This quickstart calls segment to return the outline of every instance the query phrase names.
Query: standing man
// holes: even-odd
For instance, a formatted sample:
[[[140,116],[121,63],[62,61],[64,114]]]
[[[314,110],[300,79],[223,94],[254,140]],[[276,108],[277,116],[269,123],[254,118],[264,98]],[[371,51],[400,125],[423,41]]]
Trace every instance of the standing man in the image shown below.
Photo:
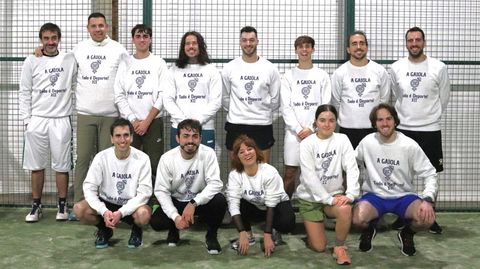
[[[107,34],[108,30],[108,26],[105,16],[101,13],[92,13],[88,18],[88,22],[87,29],[90,35],[89,39],[80,42],[73,50],[78,66],[78,73],[77,80],[78,84],[76,92],[76,104],[78,113],[77,122],[77,158],[75,170],[74,202],[78,202],[83,199],[82,185],[85,178],[91,161],[96,153],[111,146],[111,142],[109,136],[109,129],[114,121],[119,115],[114,100],[114,84],[116,75],[120,60],[128,58],[128,54],[124,47],[117,42],[109,38]]]
[[[355,31],[348,36],[347,52],[350,56],[350,60],[339,67],[332,75],[332,103],[337,109],[339,113],[338,123],[340,127],[339,132],[348,135],[354,149],[363,137],[375,131],[370,125],[368,118],[370,112],[373,107],[380,103],[389,101],[390,95],[390,81],[389,76],[385,68],[373,61],[367,58],[368,46],[368,41],[365,33],[361,31]]]
[[[109,239],[113,236],[113,230],[121,220],[133,226],[128,244],[129,249],[139,247],[142,243],[142,226],[148,224],[151,214],[151,208],[146,204],[152,193],[150,160],[146,154],[130,146],[132,142],[134,130],[133,125],[127,119],[119,118],[110,127],[111,141],[114,146],[99,152],[93,160],[83,185],[85,199],[75,204],[74,210],[80,221],[90,225],[95,225],[98,229],[95,242],[96,248],[107,248]]]
[[[272,123],[274,111],[279,108],[279,94],[281,86],[280,76],[276,67],[269,61],[262,57],[257,55],[257,46],[259,42],[256,28],[249,26],[244,26],[240,32],[240,46],[242,50],[242,55],[226,64],[222,72],[223,88],[222,102],[224,109],[228,111],[225,127],[226,132],[226,147],[231,153],[235,139],[243,133],[253,139],[261,150],[265,158],[265,162],[269,163],[270,149],[274,144],[273,129]]]
[[[370,251],[372,247],[371,242],[376,234],[375,223],[386,213],[394,213],[407,223],[397,236],[401,244],[401,252],[407,256],[413,256],[416,252],[413,239],[415,232],[427,229],[432,225],[435,219],[435,214],[433,207],[437,191],[437,172],[419,145],[412,139],[395,129],[401,122],[394,108],[387,104],[382,103],[375,107],[370,114],[370,119],[372,127],[376,128],[378,132],[367,135],[359,144],[356,150],[358,164],[365,166],[369,176],[364,181],[362,187],[364,194],[354,208],[353,223],[363,229],[360,241],[359,249],[364,252]],[[416,194],[413,182],[415,176],[424,181],[425,187],[420,197]]]
[[[282,80],[281,95],[281,105],[283,118],[285,122],[284,155],[285,170],[284,171],[284,187],[287,194],[291,198],[295,189],[295,180],[297,177],[300,164],[300,142],[314,132],[315,112],[318,106],[329,103],[331,99],[331,88],[330,79],[328,73],[318,67],[314,67],[312,60],[312,55],[314,51],[315,40],[309,36],[299,36],[294,43],[295,52],[298,57],[298,66],[286,72]]]
[[[221,254],[221,247],[217,238],[217,231],[222,222],[227,206],[226,200],[222,193],[223,183],[220,177],[220,171],[215,152],[212,148],[200,144],[202,127],[199,121],[190,119],[185,119],[178,124],[176,140],[179,145],[162,155],[157,170],[158,177],[155,184],[154,193],[160,203],[161,208],[154,211],[150,224],[154,230],[158,231],[168,229],[167,242],[169,246],[177,246],[179,239],[179,230],[184,230],[194,223],[194,216],[198,215],[200,221],[206,222],[208,229],[206,235],[205,245],[209,254]]]
[[[170,144],[172,148],[179,146],[176,140],[177,128],[179,122],[189,118],[198,120],[202,126],[202,144],[215,149],[215,115],[221,105],[222,85],[221,77],[219,72],[211,62],[207,52],[207,46],[202,35],[196,31],[191,31],[184,34],[181,40],[178,58],[171,69],[170,84],[167,88],[163,98],[165,107],[171,116],[172,123]]]
[[[51,154],[52,169],[56,172],[56,183],[58,194],[58,210],[55,219],[60,221],[68,219],[68,211],[66,201],[68,186],[69,172],[72,168],[72,133],[71,118],[73,107],[72,98],[75,78],[77,69],[73,54],[60,52],[58,46],[61,40],[61,29],[53,23],[46,23],[39,29],[39,38],[43,47],[42,56],[38,57],[31,55],[24,62],[21,75],[19,96],[20,118],[24,120],[25,132],[24,157],[23,169],[31,170],[32,197],[33,195],[32,209],[25,219],[26,222],[36,222],[42,217],[42,207],[41,200],[45,176],[45,169],[48,164],[48,155]]]
[[[143,151],[149,156],[154,180],[157,166],[164,149],[162,110],[162,97],[164,89],[168,79],[168,69],[165,61],[161,58],[151,53],[150,50],[152,39],[152,29],[144,24],[138,24],[131,29],[132,40],[136,49],[135,54],[121,62],[116,78],[115,89],[115,101],[122,117],[129,120],[134,125],[134,130],[132,146]]]
[[[395,107],[398,112],[401,123],[398,127],[398,130],[416,141],[424,151],[433,165],[436,169],[437,173],[443,171],[443,156],[441,138],[441,118],[447,107],[450,96],[450,84],[447,68],[445,64],[434,58],[428,57],[424,54],[425,42],[425,35],[422,29],[418,27],[413,27],[407,31],[405,36],[406,44],[409,56],[401,59],[393,63],[391,67],[394,91],[396,99]],[[442,228],[435,222],[429,230],[432,234],[442,234]],[[401,230],[403,223],[395,221],[392,227]]]

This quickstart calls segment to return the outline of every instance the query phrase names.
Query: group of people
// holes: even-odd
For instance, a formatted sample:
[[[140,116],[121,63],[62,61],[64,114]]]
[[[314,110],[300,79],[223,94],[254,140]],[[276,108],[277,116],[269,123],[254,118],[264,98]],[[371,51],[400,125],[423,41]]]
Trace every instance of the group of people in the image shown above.
[[[151,53],[152,29],[142,23],[133,27],[131,33],[135,51],[130,57],[122,45],[107,36],[108,25],[104,14],[92,13],[88,18],[87,29],[91,37],[81,42],[69,54],[57,50],[62,34],[58,25],[47,23],[40,28],[39,37],[43,46],[25,60],[20,85],[20,113],[25,125],[24,168],[32,171],[32,207],[25,222],[37,222],[42,214],[41,198],[49,151],[58,189],[57,220],[77,219],[98,228],[95,244],[97,248],[106,248],[115,228],[121,220],[132,225],[128,246],[134,249],[142,244],[142,227],[148,224],[156,231],[168,230],[167,245],[176,247],[180,241],[179,231],[188,229],[197,219],[208,224],[204,243],[209,254],[219,254],[223,250],[216,236],[227,209],[238,232],[238,239],[231,242],[231,247],[244,255],[257,240],[251,228],[254,222],[265,221],[262,248],[266,257],[271,256],[283,233],[290,233],[295,227],[295,215],[290,200],[295,190],[307,235],[307,244],[313,251],[324,252],[327,246],[324,218],[336,218],[333,256],[339,264],[351,264],[345,243],[352,224],[362,228],[359,250],[371,251],[377,223],[384,213],[396,213],[402,253],[409,256],[416,254],[412,235],[425,228],[440,234],[442,229],[435,221],[434,205],[437,195],[437,172],[443,171],[440,120],[449,100],[450,87],[447,70],[443,63],[424,54],[425,36],[423,30],[415,26],[407,31],[405,38],[409,56],[394,63],[389,74],[384,68],[367,57],[368,43],[365,32],[356,31],[349,35],[347,45],[350,60],[339,67],[330,78],[327,72],[313,65],[314,39],[308,36],[299,36],[294,43],[299,65],[281,76],[274,64],[257,54],[258,34],[255,28],[247,26],[240,30],[241,56],[226,64],[220,73],[211,63],[204,38],[196,31],[185,32],[181,40],[178,58],[169,70],[164,60]],[[215,115],[222,105],[227,112],[225,145],[228,150],[232,168],[225,189],[215,151]],[[274,144],[273,128],[274,112],[280,108],[285,123],[284,161],[285,167],[283,178],[269,162],[271,148]],[[74,214],[69,214],[66,202],[69,172],[73,163],[71,157],[73,94],[76,98],[77,122],[77,153],[74,188]],[[163,117],[166,111],[171,117],[171,149],[164,152]],[[412,182],[417,177],[425,181],[425,190],[417,196]],[[339,133],[334,132],[338,121]],[[150,206],[158,201],[159,207]]]

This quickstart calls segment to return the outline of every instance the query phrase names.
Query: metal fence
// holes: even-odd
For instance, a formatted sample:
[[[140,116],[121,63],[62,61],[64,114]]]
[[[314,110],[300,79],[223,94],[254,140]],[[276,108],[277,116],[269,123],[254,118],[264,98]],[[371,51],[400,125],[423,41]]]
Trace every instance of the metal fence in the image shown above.
[[[23,60],[38,45],[38,30],[42,24],[49,21],[58,24],[62,29],[61,49],[70,50],[82,39],[89,38],[86,29],[88,15],[94,11],[104,12],[112,30],[110,35],[124,45],[129,51],[134,52],[129,31],[135,24],[144,22],[153,26],[153,52],[171,63],[177,56],[181,37],[186,31],[195,30],[203,34],[207,43],[209,53],[219,69],[227,62],[241,54],[238,39],[240,28],[246,25],[255,26],[259,32],[259,54],[273,61],[282,73],[296,65],[293,43],[296,37],[303,34],[311,35],[316,41],[314,62],[330,74],[345,60],[345,35],[355,29],[366,31],[369,39],[369,57],[387,67],[394,61],[407,55],[404,42],[404,31],[413,26],[420,26],[426,33],[427,46],[426,53],[445,62],[448,66],[452,87],[452,95],[442,126],[445,171],[440,174],[439,208],[446,210],[478,210],[480,203],[480,135],[478,131],[480,124],[480,53],[478,49],[480,24],[480,3],[475,0],[422,1],[418,0],[388,1],[363,0],[325,1],[305,0],[292,1],[252,0],[241,1],[227,0],[214,0],[210,1],[192,0],[177,1],[167,0],[113,0],[109,1],[29,0],[23,1],[3,0],[0,7],[0,74],[0,205],[23,206],[30,203],[30,172],[22,170],[23,127],[18,114],[18,84]],[[223,127],[226,115],[225,111],[218,111],[216,120],[217,150],[224,180],[230,167],[223,144],[225,140]],[[272,151],[272,164],[283,174],[283,121],[281,117],[274,122],[274,134],[277,141]],[[44,189],[45,194],[54,196],[56,189],[52,172],[47,168],[47,177]],[[165,134],[168,139],[170,125],[166,117]],[[51,198],[50,205],[55,203]]]

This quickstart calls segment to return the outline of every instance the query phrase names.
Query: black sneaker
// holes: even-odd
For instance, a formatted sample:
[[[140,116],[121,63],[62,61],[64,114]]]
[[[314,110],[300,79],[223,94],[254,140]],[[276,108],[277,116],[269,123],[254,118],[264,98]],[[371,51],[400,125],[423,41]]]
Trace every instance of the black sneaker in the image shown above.
[[[397,219],[391,224],[391,228],[395,230],[400,230],[404,228],[405,226],[405,221],[399,217],[397,217]]]
[[[113,235],[113,230],[110,228],[106,228],[104,229],[98,229],[98,231],[96,233],[95,247],[98,249],[108,248],[108,241]]]
[[[435,221],[429,229],[429,232],[433,234],[442,234],[443,230],[441,226],[439,226],[439,224]]]
[[[360,238],[359,249],[363,252],[368,252],[372,250],[372,243],[371,243],[373,239],[376,235],[376,229],[373,224],[371,224],[365,229],[364,229]]]
[[[207,234],[206,238],[205,245],[209,254],[213,255],[217,255],[221,253],[222,251],[221,247],[218,241],[216,233],[215,235],[209,235]]]
[[[401,252],[406,256],[414,256],[416,252],[416,251],[413,238],[415,233],[407,226],[405,228],[398,232],[397,236],[401,244]]]
[[[179,230],[175,228],[171,229],[173,230],[169,230],[167,237],[167,245],[170,247],[176,247],[178,245],[179,239]]]
[[[131,234],[128,243],[128,248],[136,248],[142,245],[142,238],[143,230],[140,228],[132,228]]]

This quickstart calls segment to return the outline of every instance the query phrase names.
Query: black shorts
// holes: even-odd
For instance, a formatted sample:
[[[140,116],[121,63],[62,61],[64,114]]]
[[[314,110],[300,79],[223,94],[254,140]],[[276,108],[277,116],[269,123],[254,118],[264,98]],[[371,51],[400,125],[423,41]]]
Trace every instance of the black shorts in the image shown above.
[[[345,134],[349,139],[352,145],[353,149],[355,149],[363,138],[369,134],[375,132],[376,130],[372,128],[364,129],[358,129],[346,128],[340,127],[338,132]]]
[[[416,141],[420,146],[427,156],[432,164],[436,169],[437,172],[440,172],[444,170],[443,165],[443,156],[441,136],[441,131],[414,131],[398,129],[398,131],[402,133]]]
[[[270,148],[274,145],[275,140],[273,136],[273,125],[254,125],[234,124],[227,122],[225,124],[226,138],[225,146],[229,151],[233,150],[233,144],[237,137],[243,134],[253,139],[261,150],[266,150]]]
[[[101,198],[99,198],[100,200],[101,201],[106,205],[107,209],[113,212],[117,211],[123,206],[121,205],[114,204],[104,200]],[[133,224],[133,217],[130,215],[126,216],[123,216],[121,219],[121,221],[131,225]]]

